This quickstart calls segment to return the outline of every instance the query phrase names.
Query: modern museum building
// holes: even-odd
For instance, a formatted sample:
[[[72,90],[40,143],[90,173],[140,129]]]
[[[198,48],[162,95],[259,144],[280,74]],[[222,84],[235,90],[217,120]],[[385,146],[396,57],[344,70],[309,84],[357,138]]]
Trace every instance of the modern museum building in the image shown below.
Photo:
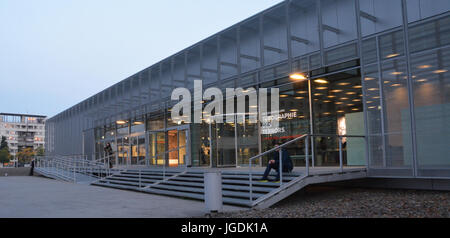
[[[365,166],[369,177],[380,178],[429,179],[450,179],[450,0],[287,0],[261,12],[143,70],[64,111],[46,121],[46,154],[51,155],[85,155],[91,160],[98,160],[105,157],[104,147],[109,143],[113,147],[115,167],[157,167],[230,168],[248,167],[250,158],[273,148],[275,144],[286,142],[306,134],[311,135],[310,156],[305,156],[305,140],[290,144],[287,148],[296,166],[305,166],[307,160],[314,167],[339,167],[340,147],[344,154],[344,166]],[[199,79],[203,84],[203,89],[218,88],[224,92],[229,88],[279,89],[279,130],[272,133],[263,133],[262,121],[251,122],[247,113],[244,121],[216,123],[203,119],[202,123],[174,123],[170,112],[178,101],[170,99],[175,88],[193,89]],[[258,166],[266,166],[268,158],[264,157],[254,162]],[[201,99],[205,108],[209,100]],[[247,104],[247,112],[252,110]]]

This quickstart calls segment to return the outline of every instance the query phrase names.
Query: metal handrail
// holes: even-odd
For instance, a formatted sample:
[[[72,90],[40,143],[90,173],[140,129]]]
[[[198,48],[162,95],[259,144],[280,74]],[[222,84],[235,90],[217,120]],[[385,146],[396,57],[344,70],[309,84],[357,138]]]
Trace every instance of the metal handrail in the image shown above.
[[[87,160],[87,156],[74,155],[74,157],[66,156],[39,156],[35,157],[35,163],[37,168],[41,168],[43,167],[47,168],[46,172],[57,177],[76,182],[77,178],[77,173],[87,175],[96,178],[100,178],[104,175],[107,176],[111,173],[109,167],[105,169],[102,164],[97,163],[93,161]]]
[[[253,160],[255,160],[264,156],[272,153],[279,150],[279,164],[278,168],[280,177],[280,188],[283,187],[283,180],[282,149],[285,147],[303,139],[305,140],[305,160],[306,172],[305,177],[308,177],[310,173],[309,167],[309,142],[311,137],[335,137],[339,139],[339,155],[340,171],[344,173],[343,162],[343,144],[342,142],[343,138],[365,138],[367,146],[367,137],[363,135],[344,135],[322,134],[305,134],[274,148],[253,157],[249,159],[249,176],[250,204],[253,204],[253,181],[252,164]]]

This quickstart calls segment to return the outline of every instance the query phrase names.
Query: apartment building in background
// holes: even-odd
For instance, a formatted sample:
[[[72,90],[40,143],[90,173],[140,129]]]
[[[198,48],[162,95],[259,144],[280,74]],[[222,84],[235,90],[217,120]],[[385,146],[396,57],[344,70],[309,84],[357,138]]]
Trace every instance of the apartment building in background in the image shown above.
[[[9,163],[13,164],[17,164],[16,154],[20,151],[26,148],[38,149],[40,147],[45,148],[45,124],[46,116],[38,115],[19,114],[7,113],[0,113],[0,138],[4,136],[7,140],[10,152],[14,159]]]

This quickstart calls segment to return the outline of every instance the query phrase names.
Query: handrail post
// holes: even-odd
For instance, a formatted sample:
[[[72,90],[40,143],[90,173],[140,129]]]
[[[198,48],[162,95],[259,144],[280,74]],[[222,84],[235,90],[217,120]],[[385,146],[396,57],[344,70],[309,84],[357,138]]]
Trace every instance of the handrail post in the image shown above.
[[[340,167],[340,171],[342,172],[344,171],[343,166],[343,157],[342,142],[343,139],[340,135],[339,138],[339,157]]]
[[[141,185],[141,169],[139,169],[139,190],[142,186]]]
[[[76,183],[76,179],[75,166],[75,161],[73,161],[73,177],[74,175],[73,179],[74,183]]]
[[[250,158],[249,163],[249,187],[250,197],[249,195],[250,201],[250,205],[252,205],[253,200],[252,181],[252,161]]]
[[[305,139],[305,153],[306,169],[306,176],[309,176],[309,142],[310,136],[308,135]]]
[[[284,185],[283,184],[283,179],[281,178],[283,178],[282,174],[283,176],[283,161],[282,163],[283,156],[282,158],[283,154],[283,147],[281,147],[279,151],[279,166],[280,186]]]

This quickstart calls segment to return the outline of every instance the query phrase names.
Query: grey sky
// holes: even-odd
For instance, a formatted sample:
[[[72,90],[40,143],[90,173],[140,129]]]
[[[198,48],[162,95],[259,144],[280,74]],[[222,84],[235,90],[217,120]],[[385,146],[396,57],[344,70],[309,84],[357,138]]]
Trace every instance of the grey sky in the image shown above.
[[[282,1],[282,0],[133,0],[128,1],[110,0],[41,0],[37,1],[21,0],[0,0],[0,112],[43,114],[50,117],[141,70],[209,36]]]

